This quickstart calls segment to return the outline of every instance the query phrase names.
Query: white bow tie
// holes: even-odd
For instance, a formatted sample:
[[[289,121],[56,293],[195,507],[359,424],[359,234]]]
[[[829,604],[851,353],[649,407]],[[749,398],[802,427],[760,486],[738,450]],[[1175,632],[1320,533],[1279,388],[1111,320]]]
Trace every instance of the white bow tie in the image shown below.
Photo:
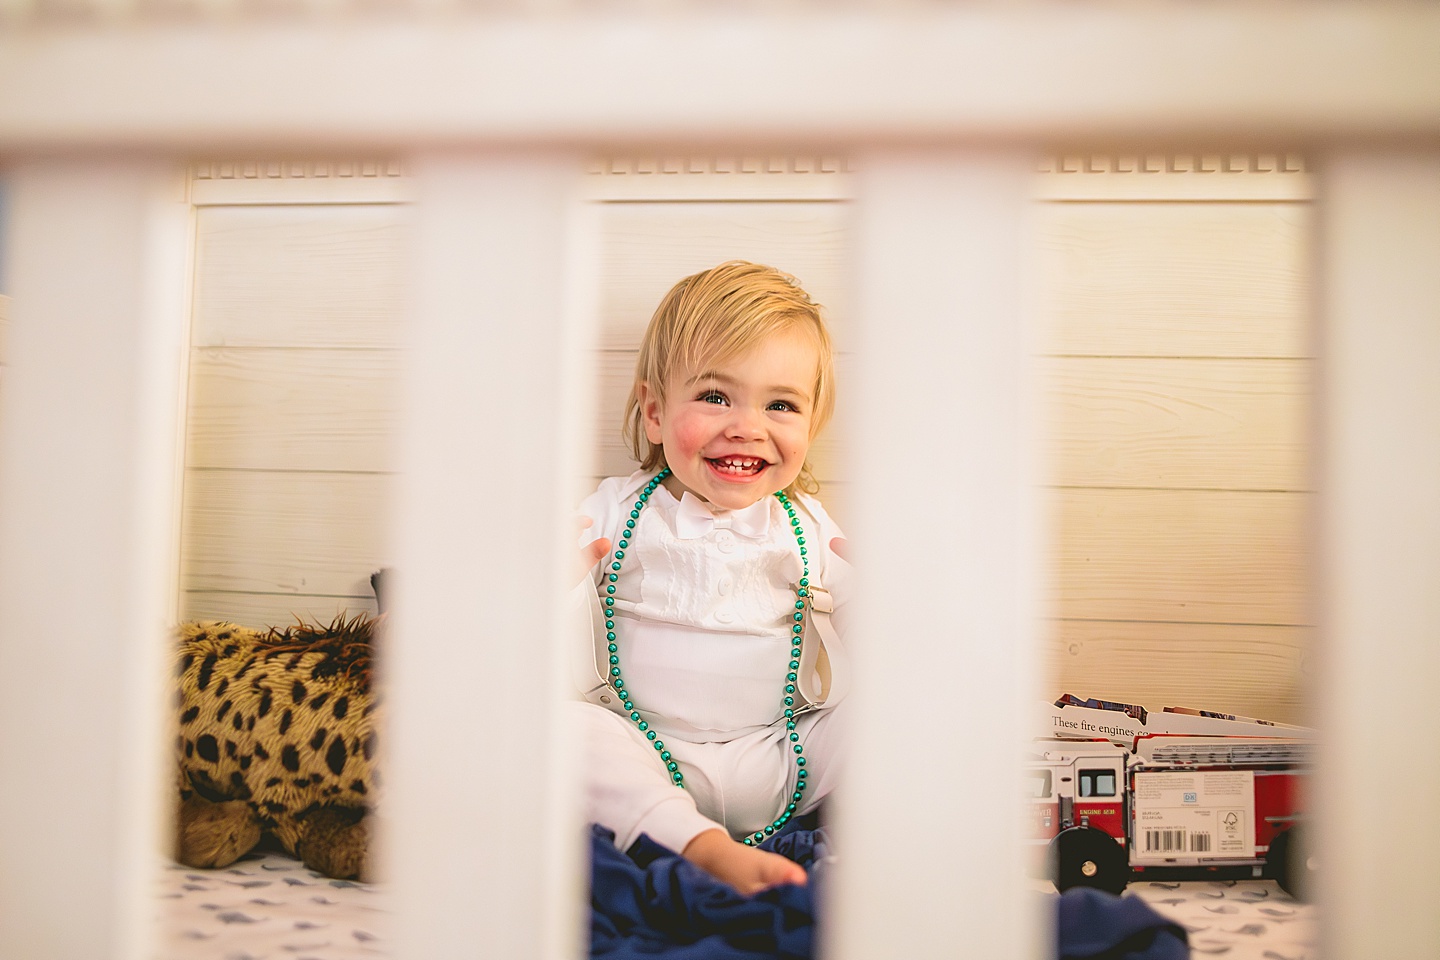
[[[717,516],[708,504],[687,491],[682,494],[676,517],[676,533],[680,539],[692,539],[704,537],[716,528],[729,529],[739,535],[754,539],[762,539],[767,535],[770,521],[770,498],[766,497],[751,506],[737,510],[721,510]]]

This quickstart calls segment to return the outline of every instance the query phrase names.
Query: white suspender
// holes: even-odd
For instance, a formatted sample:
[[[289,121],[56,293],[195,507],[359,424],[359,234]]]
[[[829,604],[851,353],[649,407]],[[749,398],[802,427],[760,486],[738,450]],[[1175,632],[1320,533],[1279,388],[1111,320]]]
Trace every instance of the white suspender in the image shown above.
[[[848,689],[850,671],[841,640],[831,621],[831,614],[834,608],[832,596],[827,589],[813,585],[808,589],[807,612],[797,688],[803,702],[796,711],[796,715],[817,709],[832,701],[838,702]]]

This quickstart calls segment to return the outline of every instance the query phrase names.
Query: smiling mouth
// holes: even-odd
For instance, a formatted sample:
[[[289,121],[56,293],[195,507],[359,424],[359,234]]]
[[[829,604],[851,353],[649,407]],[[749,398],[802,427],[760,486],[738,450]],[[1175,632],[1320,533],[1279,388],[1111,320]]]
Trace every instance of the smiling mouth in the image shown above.
[[[719,458],[707,458],[707,462],[718,472],[722,475],[739,478],[751,477],[757,475],[770,465],[762,458],[739,456],[727,456]]]

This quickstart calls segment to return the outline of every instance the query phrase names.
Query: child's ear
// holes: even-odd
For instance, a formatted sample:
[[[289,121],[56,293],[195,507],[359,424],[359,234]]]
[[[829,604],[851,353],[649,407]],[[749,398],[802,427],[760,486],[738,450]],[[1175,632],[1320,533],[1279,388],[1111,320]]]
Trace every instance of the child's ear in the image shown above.
[[[648,382],[642,381],[637,386],[637,397],[644,424],[647,438],[651,444],[658,446],[662,443],[661,417],[663,410],[660,399],[655,391],[651,390]]]

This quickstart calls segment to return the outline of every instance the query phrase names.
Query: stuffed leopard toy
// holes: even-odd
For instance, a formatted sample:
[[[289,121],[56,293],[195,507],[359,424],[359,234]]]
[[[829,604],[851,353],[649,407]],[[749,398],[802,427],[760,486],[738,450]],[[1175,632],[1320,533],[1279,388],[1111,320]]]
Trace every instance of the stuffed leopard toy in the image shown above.
[[[301,624],[284,629],[255,630],[225,622],[182,623],[174,661],[176,740],[180,804],[176,858],[192,867],[225,867],[268,838],[313,869],[337,879],[369,879],[367,815],[380,781],[375,762],[378,698],[371,693],[371,640],[381,620],[362,615],[335,620],[329,627]]]

